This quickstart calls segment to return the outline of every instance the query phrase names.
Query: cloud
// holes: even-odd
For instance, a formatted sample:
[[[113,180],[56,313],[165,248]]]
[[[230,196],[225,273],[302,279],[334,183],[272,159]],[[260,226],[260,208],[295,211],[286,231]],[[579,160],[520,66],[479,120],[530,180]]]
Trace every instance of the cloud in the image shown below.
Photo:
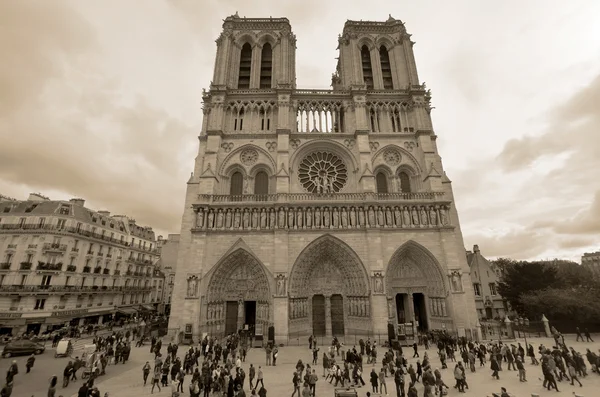
[[[10,3],[0,14],[0,35],[13,38],[11,42],[0,40],[0,51],[10,64],[0,64],[0,86],[8,88],[1,91],[0,130],[7,137],[0,146],[0,179],[3,185],[19,186],[19,192],[25,185],[32,191],[55,191],[65,198],[75,196],[87,198],[89,207],[133,216],[139,222],[164,231],[178,231],[184,195],[186,172],[179,162],[179,153],[196,140],[198,125],[188,125],[161,109],[149,105],[144,98],[127,99],[122,94],[121,82],[102,69],[102,49],[98,47],[93,30],[81,15],[60,3],[46,3],[43,8],[29,7],[24,3]]]

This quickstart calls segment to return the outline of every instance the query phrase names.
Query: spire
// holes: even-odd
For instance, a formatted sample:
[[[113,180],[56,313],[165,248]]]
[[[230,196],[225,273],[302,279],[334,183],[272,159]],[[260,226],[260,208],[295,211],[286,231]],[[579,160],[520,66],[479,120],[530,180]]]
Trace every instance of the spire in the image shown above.
[[[389,14],[389,16],[386,22],[394,22],[397,20],[390,15],[392,14]]]

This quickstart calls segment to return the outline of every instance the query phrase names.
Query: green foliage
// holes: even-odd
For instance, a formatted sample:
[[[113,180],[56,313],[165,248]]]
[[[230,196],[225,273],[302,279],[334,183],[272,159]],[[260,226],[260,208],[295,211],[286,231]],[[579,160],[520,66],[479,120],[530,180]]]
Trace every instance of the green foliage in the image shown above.
[[[523,294],[521,298],[526,314],[532,318],[542,313],[553,320],[562,321],[573,321],[577,323],[597,322],[600,317],[600,289],[592,287],[568,287],[566,288],[548,288],[543,290],[533,291]]]

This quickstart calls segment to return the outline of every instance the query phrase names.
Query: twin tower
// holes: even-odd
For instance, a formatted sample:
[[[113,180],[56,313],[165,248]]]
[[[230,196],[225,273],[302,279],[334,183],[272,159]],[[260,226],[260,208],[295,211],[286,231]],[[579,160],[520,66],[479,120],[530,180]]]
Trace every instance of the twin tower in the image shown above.
[[[209,91],[203,92],[204,114],[198,155],[188,184],[182,224],[174,295],[169,327],[171,334],[183,339],[207,334],[221,337],[245,328],[259,337],[273,325],[276,343],[286,343],[291,336],[387,337],[390,328],[400,340],[410,340],[419,331],[442,329],[477,338],[479,333],[474,296],[450,180],[444,173],[430,116],[430,95],[418,78],[411,41],[403,23],[391,17],[385,22],[347,21],[338,39],[339,59],[330,90],[299,89],[296,84],[296,39],[287,18],[242,18],[236,15],[226,18],[217,45],[215,68]]]

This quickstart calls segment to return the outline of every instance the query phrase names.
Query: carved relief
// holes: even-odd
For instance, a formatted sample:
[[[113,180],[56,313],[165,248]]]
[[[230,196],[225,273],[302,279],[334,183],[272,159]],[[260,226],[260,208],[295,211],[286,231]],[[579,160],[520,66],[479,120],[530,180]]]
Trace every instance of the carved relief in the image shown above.
[[[380,272],[376,272],[373,276],[373,293],[376,294],[383,294],[384,292],[383,276]]]
[[[463,292],[462,277],[462,275],[460,271],[452,271],[449,276],[450,282],[450,284],[452,288],[452,292]]]
[[[379,147],[380,146],[378,142],[370,142],[369,145],[372,152],[376,151]]]
[[[300,139],[291,139],[290,142],[290,147],[295,150],[298,148],[301,142]]]
[[[387,149],[383,154],[384,161],[389,165],[392,166],[397,166],[401,161],[401,156],[399,152],[397,150],[393,149]]]
[[[348,177],[348,173],[346,165],[339,157],[332,153],[324,152],[315,152],[308,155],[301,161],[298,171],[298,177],[305,190],[311,193],[323,194],[324,193],[335,193],[340,191],[346,184]]]
[[[416,144],[414,142],[406,141],[408,142],[404,142],[404,146],[407,150],[412,152]]]
[[[256,163],[258,159],[258,153],[256,149],[250,148],[248,148],[243,150],[240,154],[240,159],[241,163],[247,166],[250,166]]]
[[[225,153],[229,153],[233,148],[234,147],[234,143],[230,143],[232,142],[228,143],[224,143],[220,146],[222,147]]]
[[[277,142],[267,142],[266,144],[266,148],[267,148],[269,152],[274,152],[277,148]]]
[[[276,278],[276,295],[281,297],[287,295],[286,286],[287,282],[285,274],[278,274]]]
[[[197,297],[198,287],[199,278],[195,275],[194,275],[187,277],[187,293],[186,297],[190,298],[194,298]]]
[[[355,144],[355,140],[353,139],[345,139],[344,141],[344,145],[349,149],[351,150],[354,146]]]

